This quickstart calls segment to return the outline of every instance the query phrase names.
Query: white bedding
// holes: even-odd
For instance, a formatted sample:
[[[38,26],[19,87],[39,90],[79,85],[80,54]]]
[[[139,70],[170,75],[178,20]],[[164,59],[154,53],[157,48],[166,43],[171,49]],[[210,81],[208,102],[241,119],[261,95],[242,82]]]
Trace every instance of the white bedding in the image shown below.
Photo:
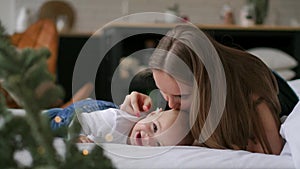
[[[277,168],[295,168],[291,156],[286,154],[281,156],[269,155],[255,153],[251,153],[244,151],[220,150],[197,147],[182,147],[184,146],[170,148],[168,147],[140,147],[125,145],[115,144],[117,145],[109,144],[104,146],[107,151],[106,153],[108,157],[110,157],[117,168],[138,168],[136,169],[150,168],[196,168],[247,168],[251,169],[256,168],[268,168],[272,169]],[[155,154],[155,156],[145,157],[145,152],[151,152]],[[136,156],[140,155],[144,158],[137,158],[132,157],[132,153]],[[156,153],[164,150],[169,150],[158,155],[158,153]],[[123,156],[125,151],[128,156]]]
[[[280,155],[269,155],[257,153],[252,153],[244,151],[220,150],[197,147],[186,146],[164,147],[145,147],[117,144],[104,144],[105,154],[110,157],[115,166],[121,169],[136,168],[140,169],[145,168],[217,168],[268,168],[272,169],[277,168],[300,168],[300,135],[298,130],[300,130],[300,103],[298,103],[291,114],[288,117],[281,127],[280,134],[286,139],[286,143],[282,152]],[[300,80],[288,82],[300,97]],[[82,144],[80,147],[84,147],[89,145]]]
[[[120,144],[108,144],[108,143],[101,145],[104,149],[106,154],[112,161],[116,168],[123,169],[129,169],[134,168],[141,169],[145,168],[149,169],[154,168],[164,169],[171,168],[198,168],[196,169],[205,168],[247,168],[252,169],[257,168],[266,168],[273,169],[278,168],[283,169],[293,169],[297,168],[300,169],[300,135],[298,130],[300,130],[300,101],[282,125],[280,132],[282,136],[286,139],[286,143],[280,155],[269,155],[257,153],[251,153],[246,151],[207,149],[209,148],[186,146],[164,147],[145,147]],[[300,80],[288,82],[300,97]],[[92,144],[82,144],[78,144],[79,149],[88,148],[88,149],[96,145]],[[24,111],[13,110],[15,115],[24,115]]]

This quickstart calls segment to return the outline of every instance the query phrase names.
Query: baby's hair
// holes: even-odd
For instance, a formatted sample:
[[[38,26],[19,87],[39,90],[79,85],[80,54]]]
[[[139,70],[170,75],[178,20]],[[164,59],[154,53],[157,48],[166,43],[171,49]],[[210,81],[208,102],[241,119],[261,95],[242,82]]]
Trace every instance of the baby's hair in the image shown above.
[[[157,89],[157,87],[155,83],[155,81],[153,77],[152,70],[148,68],[141,71],[135,75],[130,83],[129,88],[129,94],[134,91],[148,95],[150,94],[152,90]]]
[[[129,87],[129,94],[134,91],[144,94],[149,96],[151,92],[157,89],[158,89],[155,83],[152,70],[150,68],[146,68],[148,69],[145,69],[136,74],[131,81]],[[171,109],[168,106],[167,102],[164,99],[159,91],[155,91],[157,92],[153,92],[151,96],[153,102],[152,103],[154,107],[153,108],[159,107],[163,109],[164,110],[166,110]]]

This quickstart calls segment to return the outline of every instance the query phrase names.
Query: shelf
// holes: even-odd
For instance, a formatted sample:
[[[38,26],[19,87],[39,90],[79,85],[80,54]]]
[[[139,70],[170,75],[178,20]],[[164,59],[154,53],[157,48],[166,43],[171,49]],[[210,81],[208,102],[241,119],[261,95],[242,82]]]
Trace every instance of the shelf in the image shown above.
[[[282,26],[263,25],[259,25],[247,27],[243,26],[235,25],[202,25],[201,24],[197,25],[199,28],[204,29],[223,30],[238,30],[255,31],[300,31],[300,27]]]
[[[248,27],[237,25],[219,25],[199,24],[193,24],[196,26],[202,29],[211,29],[234,30],[259,30],[266,31],[264,30],[270,31],[268,30],[292,31],[300,31],[300,27],[282,26],[262,25],[257,25]],[[116,23],[109,26],[108,27],[129,27],[150,28],[170,28],[174,27],[179,24],[173,23],[175,24],[163,23]],[[181,23],[184,24],[186,23]]]
[[[210,30],[230,30],[251,31],[300,31],[300,27],[284,26],[261,25],[257,25],[248,27],[237,25],[216,25],[210,24],[212,25],[206,24],[194,24],[201,29]],[[113,28],[165,28],[170,29],[174,27],[179,24],[161,23],[115,23],[105,27],[102,27],[106,29]],[[68,32],[60,33],[60,36],[68,37],[77,36],[90,36],[94,34],[94,32],[86,32],[77,31],[73,32]]]

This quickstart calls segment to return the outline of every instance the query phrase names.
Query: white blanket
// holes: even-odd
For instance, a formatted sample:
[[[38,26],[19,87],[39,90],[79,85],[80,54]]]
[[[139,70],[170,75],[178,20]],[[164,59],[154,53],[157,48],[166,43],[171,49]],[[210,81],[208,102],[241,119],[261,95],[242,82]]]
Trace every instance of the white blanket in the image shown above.
[[[300,104],[298,101],[298,103],[291,114],[290,114],[282,125],[280,130],[280,134],[281,134],[284,139],[285,137],[286,142],[284,151],[280,154],[284,154],[291,155],[295,166],[295,168],[299,169],[300,167],[300,136],[299,132],[300,126]]]

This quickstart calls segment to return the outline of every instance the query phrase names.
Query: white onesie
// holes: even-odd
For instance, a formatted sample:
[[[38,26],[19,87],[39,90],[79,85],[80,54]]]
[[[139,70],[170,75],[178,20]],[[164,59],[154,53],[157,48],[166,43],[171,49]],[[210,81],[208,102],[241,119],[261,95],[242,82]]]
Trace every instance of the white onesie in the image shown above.
[[[96,143],[108,143],[106,142],[112,143],[127,144],[127,140],[131,130],[135,123],[143,117],[137,117],[129,114],[121,110],[114,108],[108,108],[110,109],[96,111],[88,113],[77,113],[77,117],[82,127],[82,134],[87,135],[89,139],[90,139]]]

